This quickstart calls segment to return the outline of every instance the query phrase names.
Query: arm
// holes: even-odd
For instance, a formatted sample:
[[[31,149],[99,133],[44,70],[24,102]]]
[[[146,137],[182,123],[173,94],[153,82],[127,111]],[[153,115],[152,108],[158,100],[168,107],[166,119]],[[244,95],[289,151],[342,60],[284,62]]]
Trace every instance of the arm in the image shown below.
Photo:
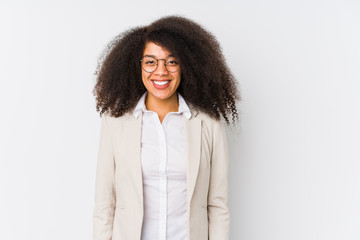
[[[112,240],[112,233],[114,216],[116,200],[115,193],[115,173],[115,167],[113,150],[111,138],[106,116],[104,114],[101,121],[100,140],[98,154],[96,174],[95,191],[95,207],[93,215],[93,240]]]
[[[209,240],[229,240],[229,231],[230,217],[229,210],[227,205],[228,195],[228,149],[226,136],[224,128],[221,122],[217,121],[214,126],[213,141],[211,160],[211,168],[210,183],[208,197],[208,211],[209,233]]]

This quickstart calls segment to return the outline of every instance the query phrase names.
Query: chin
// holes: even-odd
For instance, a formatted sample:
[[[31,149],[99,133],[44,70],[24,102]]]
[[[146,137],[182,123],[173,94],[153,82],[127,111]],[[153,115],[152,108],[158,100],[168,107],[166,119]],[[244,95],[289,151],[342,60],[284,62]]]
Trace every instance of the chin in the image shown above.
[[[154,92],[153,91],[152,95],[157,98],[163,100],[165,100],[171,97],[174,93],[165,93],[161,94]]]
[[[174,91],[160,90],[151,88],[150,91],[148,89],[148,93],[149,93],[155,97],[159,99],[165,100],[165,99],[169,98],[174,94],[176,93],[176,90]]]

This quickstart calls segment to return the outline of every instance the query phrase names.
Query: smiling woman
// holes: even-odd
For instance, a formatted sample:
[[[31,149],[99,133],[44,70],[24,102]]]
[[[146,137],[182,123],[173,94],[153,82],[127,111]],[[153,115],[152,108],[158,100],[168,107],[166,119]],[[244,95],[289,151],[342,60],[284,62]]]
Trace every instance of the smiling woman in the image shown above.
[[[236,101],[240,100],[236,81],[226,64],[219,45],[214,36],[196,23],[183,17],[171,16],[162,18],[147,26],[134,28],[116,37],[107,47],[96,72],[97,80],[94,90],[97,103],[96,108],[100,113],[102,119],[95,188],[94,231],[94,240],[118,240],[122,239],[143,240],[202,240],[215,239],[228,240],[230,216],[227,203],[228,195],[228,151],[225,131],[220,116],[229,124],[228,116],[232,116],[233,124],[238,120]]]

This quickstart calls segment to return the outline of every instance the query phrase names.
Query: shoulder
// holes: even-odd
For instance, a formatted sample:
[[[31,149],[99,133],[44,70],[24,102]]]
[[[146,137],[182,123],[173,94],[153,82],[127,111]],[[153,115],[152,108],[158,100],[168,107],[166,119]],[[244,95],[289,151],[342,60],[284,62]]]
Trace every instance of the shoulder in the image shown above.
[[[208,136],[212,136],[214,137],[219,134],[219,132],[225,131],[224,130],[224,123],[220,118],[219,120],[214,118],[210,116],[206,113],[198,110],[194,110],[194,115],[191,116],[193,117],[201,120],[202,129]]]
[[[127,122],[137,119],[133,117],[132,113],[128,112],[119,117],[116,117],[112,116],[107,113],[102,114],[101,119],[102,117],[102,121],[106,122],[110,129],[116,126],[120,126]]]

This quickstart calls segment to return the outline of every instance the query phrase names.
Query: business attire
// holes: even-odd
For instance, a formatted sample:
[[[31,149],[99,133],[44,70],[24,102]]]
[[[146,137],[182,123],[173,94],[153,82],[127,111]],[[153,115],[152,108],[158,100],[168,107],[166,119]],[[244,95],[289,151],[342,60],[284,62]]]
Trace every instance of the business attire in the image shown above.
[[[146,109],[145,102],[146,91],[134,109],[118,118],[103,115],[101,126],[95,188],[94,231],[94,240],[229,240],[229,226],[230,216],[227,204],[228,194],[228,154],[227,143],[224,128],[222,123],[211,118],[204,113],[196,111],[192,105],[188,105],[178,92],[179,106],[178,112],[168,113],[161,124],[157,114]]]

